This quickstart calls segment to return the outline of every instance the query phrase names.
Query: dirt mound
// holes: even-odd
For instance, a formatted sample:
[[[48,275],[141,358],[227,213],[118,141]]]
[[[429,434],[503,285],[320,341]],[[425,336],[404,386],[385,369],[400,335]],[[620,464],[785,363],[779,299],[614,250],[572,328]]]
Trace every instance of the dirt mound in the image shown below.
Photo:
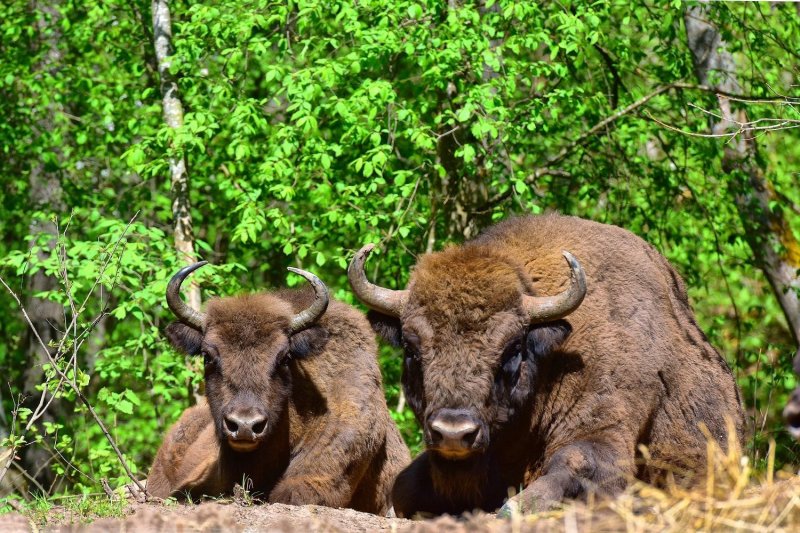
[[[249,532],[301,532],[483,533],[623,531],[649,532],[726,531],[800,532],[800,476],[780,472],[776,480],[770,471],[766,479],[754,480],[748,462],[732,454],[713,463],[708,477],[703,484],[688,489],[673,484],[666,488],[659,488],[634,480],[617,498],[565,503],[563,507],[549,512],[523,516],[517,513],[507,521],[482,513],[461,518],[443,517],[430,520],[410,520],[380,517],[347,509],[334,509],[318,506],[293,506],[278,504],[256,504],[244,498],[203,503],[199,505],[169,503],[130,503],[116,512],[128,515],[116,519],[103,518],[90,523],[84,523],[91,514],[76,516],[67,509],[52,508],[43,516],[35,516],[36,522],[21,514],[0,515],[0,532],[149,532],[168,533],[232,531]]]
[[[346,509],[334,509],[318,506],[294,506],[278,504],[246,505],[235,503],[204,503],[200,505],[181,505],[137,504],[131,505],[132,514],[125,519],[102,519],[90,524],[60,526],[51,530],[59,533],[140,532],[174,533],[193,531],[209,532],[226,531],[279,533],[292,531],[333,532],[398,531],[408,520],[390,519]]]
[[[121,519],[103,518],[90,523],[49,523],[43,526],[38,526],[23,514],[13,513],[0,516],[0,532],[25,533],[43,531],[58,533],[98,533],[102,532],[149,533],[219,532],[262,532],[267,533],[304,532],[321,533],[358,532],[429,533],[442,531],[455,533],[468,532],[512,532],[511,523],[483,514],[457,520],[451,517],[414,521],[396,518],[387,518],[347,509],[335,509],[312,505],[294,506],[279,504],[247,505],[232,503],[205,503],[198,505],[174,504],[132,504],[127,508],[131,515]]]
[[[0,530],[4,533],[26,533],[36,530],[33,522],[23,515],[18,513],[9,513],[7,514],[0,515]]]

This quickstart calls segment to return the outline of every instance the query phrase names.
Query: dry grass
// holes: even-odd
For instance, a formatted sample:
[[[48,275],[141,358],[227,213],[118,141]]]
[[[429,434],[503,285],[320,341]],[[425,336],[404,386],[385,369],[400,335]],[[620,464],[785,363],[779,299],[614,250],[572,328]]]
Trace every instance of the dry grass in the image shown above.
[[[708,469],[703,481],[691,487],[684,487],[671,480],[662,489],[640,481],[632,481],[625,492],[612,500],[584,503],[574,502],[556,511],[534,515],[512,517],[510,531],[549,530],[574,532],[593,531],[661,532],[680,531],[800,531],[800,477],[779,471],[776,481],[774,473],[774,441],[770,447],[766,472],[755,476],[747,458],[741,456],[736,446],[728,445],[732,452],[726,453],[711,439],[707,445]]]

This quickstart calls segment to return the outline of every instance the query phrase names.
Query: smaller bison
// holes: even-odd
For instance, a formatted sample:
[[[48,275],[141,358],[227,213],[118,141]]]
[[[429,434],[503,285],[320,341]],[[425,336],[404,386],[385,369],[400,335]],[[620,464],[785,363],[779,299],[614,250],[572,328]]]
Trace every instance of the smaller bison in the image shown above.
[[[230,494],[237,482],[269,502],[347,507],[362,511],[383,514],[389,509],[390,491],[397,473],[410,462],[409,452],[389,414],[383,394],[373,332],[362,314],[346,304],[329,300],[328,289],[316,276],[298,269],[289,268],[309,281],[313,289],[279,291],[210,300],[205,315],[190,308],[179,297],[180,285],[187,276],[207,262],[201,262],[181,269],[168,284],[167,303],[179,320],[166,328],[170,343],[185,353],[204,356],[206,400],[186,410],[168,433],[154,461],[147,484],[149,495],[162,498],[186,492],[193,497]]]

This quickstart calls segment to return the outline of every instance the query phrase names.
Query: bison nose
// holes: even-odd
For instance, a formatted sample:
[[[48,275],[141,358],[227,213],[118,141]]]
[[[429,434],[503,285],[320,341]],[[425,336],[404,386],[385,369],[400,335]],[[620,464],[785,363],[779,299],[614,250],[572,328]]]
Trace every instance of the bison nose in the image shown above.
[[[247,440],[254,441],[264,436],[267,425],[267,418],[263,415],[250,410],[239,412],[235,411],[224,415],[224,428],[228,438],[236,440]]]
[[[471,415],[463,411],[448,409],[441,409],[430,419],[429,428],[431,443],[433,447],[447,454],[449,452],[455,454],[469,452],[478,439],[480,431],[480,423]]]

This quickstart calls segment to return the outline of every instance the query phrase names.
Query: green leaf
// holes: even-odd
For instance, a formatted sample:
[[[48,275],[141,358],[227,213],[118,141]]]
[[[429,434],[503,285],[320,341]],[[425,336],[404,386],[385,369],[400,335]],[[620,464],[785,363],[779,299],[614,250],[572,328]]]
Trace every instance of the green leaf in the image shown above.
[[[126,389],[124,393],[125,397],[134,405],[138,406],[142,404],[138,396],[132,390],[128,389]]]
[[[474,160],[476,155],[475,149],[471,145],[467,144],[463,146],[463,158],[466,163],[468,163]]]
[[[116,408],[119,412],[130,415],[133,414],[133,403],[127,400],[123,399],[118,401],[115,405]]]

